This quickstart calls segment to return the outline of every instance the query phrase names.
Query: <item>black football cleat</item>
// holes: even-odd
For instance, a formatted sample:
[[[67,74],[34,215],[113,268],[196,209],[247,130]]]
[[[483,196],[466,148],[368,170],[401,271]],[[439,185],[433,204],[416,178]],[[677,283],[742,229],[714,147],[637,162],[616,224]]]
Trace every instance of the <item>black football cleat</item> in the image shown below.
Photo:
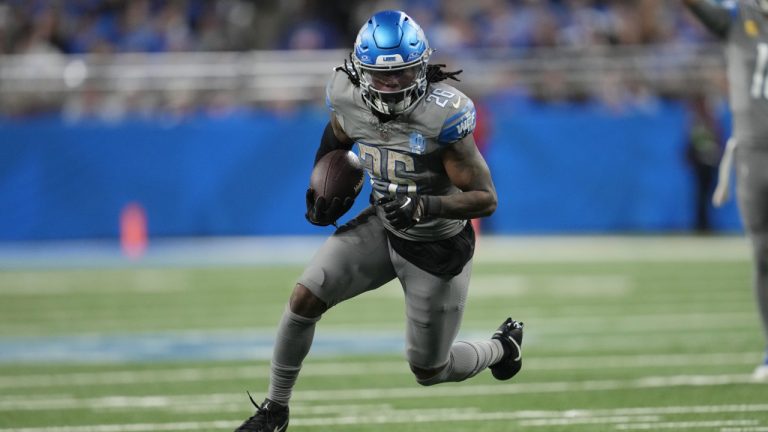
[[[504,355],[500,361],[495,364],[490,366],[491,371],[494,377],[499,380],[507,380],[513,377],[521,370],[522,364],[522,352],[521,348],[523,335],[523,323],[507,318],[493,335],[491,339],[496,339],[500,341],[504,349]]]
[[[283,432],[287,430],[289,417],[289,410],[287,406],[283,406],[274,402],[266,398],[260,407],[249,394],[249,398],[256,408],[255,414],[249,418],[234,431],[237,432]]]

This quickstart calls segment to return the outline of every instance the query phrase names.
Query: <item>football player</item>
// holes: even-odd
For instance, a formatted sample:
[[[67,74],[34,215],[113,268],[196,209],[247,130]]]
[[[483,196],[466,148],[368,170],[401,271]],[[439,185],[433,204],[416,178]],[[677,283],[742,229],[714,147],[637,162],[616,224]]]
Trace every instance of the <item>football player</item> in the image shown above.
[[[742,221],[753,246],[754,272],[753,278],[754,290],[768,347],[768,19],[768,0],[748,0],[716,2],[709,0],[683,0],[685,4],[713,33],[726,42],[727,69],[730,89],[730,106],[733,118],[733,135],[728,144],[721,165],[727,166],[735,159],[737,173],[737,195]],[[727,197],[727,181],[730,169],[721,169],[720,183],[712,200],[719,206]],[[753,376],[758,381],[768,381],[768,350],[764,362],[755,369]]]
[[[415,380],[423,386],[466,380],[488,368],[498,380],[508,380],[520,371],[523,324],[508,317],[488,340],[456,341],[467,295],[475,238],[469,219],[491,215],[497,206],[497,195],[488,168],[473,139],[476,112],[472,100],[444,81],[462,72],[445,72],[442,65],[429,65],[432,50],[421,28],[412,18],[400,11],[389,10],[376,13],[360,29],[349,61],[336,68],[327,86],[326,101],[332,115],[321,139],[316,161],[333,149],[350,149],[357,143],[361,159],[372,184],[371,206],[334,232],[315,255],[296,284],[277,331],[267,397],[260,406],[252,400],[257,410],[236,431],[282,432],[288,427],[289,401],[303,361],[311,346],[316,323],[330,307],[398,278],[402,286],[406,305],[406,356]],[[330,225],[349,208],[349,203],[317,201],[311,188],[307,193],[307,220],[316,225]]]

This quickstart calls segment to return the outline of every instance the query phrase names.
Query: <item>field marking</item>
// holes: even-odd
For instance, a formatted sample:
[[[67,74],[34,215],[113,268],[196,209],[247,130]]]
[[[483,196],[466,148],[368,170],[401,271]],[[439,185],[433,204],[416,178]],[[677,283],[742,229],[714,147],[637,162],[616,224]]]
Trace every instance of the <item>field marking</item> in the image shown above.
[[[130,334],[94,333],[42,336],[0,336],[0,363],[95,362],[113,363],[167,360],[266,360],[271,358],[274,340],[274,329],[270,328],[252,329],[221,329],[151,332]],[[545,338],[549,345],[555,344],[565,351],[584,351],[596,346],[604,350],[635,348],[638,342],[637,337],[642,337],[648,349],[655,347],[668,350],[669,339],[647,337],[648,332],[663,331],[671,338],[688,343],[708,341],[712,333],[702,331],[711,327],[711,322],[719,322],[720,335],[739,340],[750,338],[757,319],[753,313],[728,313],[715,314],[694,313],[684,314],[638,314],[627,316],[538,319],[516,316],[528,324],[528,346],[536,346]],[[402,354],[404,345],[403,330],[390,327],[374,330],[360,325],[356,331],[349,330],[348,323],[330,325],[321,324],[313,345],[313,355],[318,358],[354,354]],[[476,330],[484,325],[476,320],[466,321],[459,338],[467,340],[487,339],[490,332]],[[667,332],[674,327],[675,333]]]
[[[722,432],[768,432],[768,426],[764,426],[760,427],[741,427],[735,428],[729,427],[723,428],[719,431]]]
[[[91,241],[17,242],[0,243],[0,269],[126,267],[197,266],[268,265],[299,265],[307,263],[326,238],[322,236],[299,236],[271,237],[223,237],[154,239],[144,258],[139,261],[126,260],[121,254],[118,241]],[[750,251],[748,241],[742,235],[709,237],[683,236],[486,236],[478,237],[475,258],[477,263],[631,262],[750,261]]]
[[[474,275],[470,284],[469,293],[470,297],[479,299],[503,297],[510,298],[534,294],[540,296],[555,296],[559,298],[623,297],[631,294],[634,290],[634,285],[631,278],[623,274],[606,274],[592,275],[558,273],[543,275],[510,274],[506,275],[492,274],[480,274]],[[393,280],[378,289],[366,294],[369,298],[403,299],[403,292],[398,280]]]
[[[266,379],[269,374],[269,365],[256,366],[210,367],[190,367],[135,371],[123,370],[100,372],[45,373],[10,376],[0,376],[0,388],[9,389],[66,387],[104,385],[128,385],[161,382],[165,383],[246,379]],[[573,356],[541,357],[527,363],[526,370],[543,371],[593,370],[633,368],[638,369],[663,367],[702,366],[753,365],[761,359],[762,352],[744,352],[740,353],[673,354],[596,356]],[[394,361],[362,362],[307,362],[301,373],[302,376],[321,376],[404,375],[409,374],[406,360]]]
[[[308,427],[370,424],[441,423],[452,421],[493,421],[510,420],[517,421],[519,426],[530,427],[562,426],[580,424],[615,424],[616,429],[652,429],[694,427],[755,426],[760,423],[756,420],[729,420],[683,421],[677,422],[665,421],[664,415],[741,413],[762,412],[768,409],[768,405],[755,404],[751,405],[728,405],[625,408],[589,410],[531,410],[492,412],[482,412],[474,408],[458,409],[450,408],[399,410],[386,409],[367,412],[361,410],[359,415],[347,415],[336,417],[304,417],[300,415],[291,419],[291,427]],[[238,421],[217,420],[202,422],[137,423],[127,424],[35,427],[19,428],[3,428],[0,432],[141,432],[183,430],[197,430],[215,428],[230,428],[237,425]]]
[[[89,283],[83,285],[82,280],[92,281],[93,275],[87,271],[71,271],[67,277],[56,277],[58,273],[20,271],[11,271],[3,272],[2,283],[0,283],[0,296],[29,296],[87,294],[96,293],[100,294],[117,292],[122,293],[162,294],[171,293],[178,293],[193,290],[193,277],[184,270],[170,269],[136,268],[127,273],[121,273],[121,283],[115,284],[101,284],[97,286]]]
[[[657,431],[663,429],[718,428],[736,426],[755,426],[759,424],[759,421],[753,420],[710,420],[708,421],[690,421],[668,422],[646,423],[622,424],[616,425],[616,429],[623,430],[652,430]]]
[[[697,375],[653,376],[627,380],[590,380],[575,382],[538,382],[495,385],[454,386],[432,387],[426,389],[409,387],[405,388],[388,388],[319,391],[313,390],[303,391],[295,396],[296,401],[362,400],[449,397],[486,395],[491,394],[502,395],[541,393],[550,393],[576,391],[597,391],[676,387],[716,386],[738,384],[753,384],[751,376],[747,374],[727,374],[725,375]]]
[[[721,262],[750,261],[750,249],[748,241],[742,236],[707,237],[685,236],[642,236],[630,237],[618,236],[555,236],[551,237],[499,236],[479,237],[476,249],[476,261],[484,263],[539,263],[568,262],[576,263],[599,262],[611,262],[615,263],[717,261]]]
[[[303,402],[353,401],[412,398],[414,399],[452,397],[568,392],[597,392],[601,391],[677,387],[706,387],[739,384],[764,385],[754,383],[749,375],[679,375],[677,376],[651,376],[627,380],[604,380],[537,382],[531,382],[497,385],[452,385],[424,388],[418,387],[346,389],[342,390],[306,390],[295,394],[294,401]],[[0,411],[9,411],[22,410],[28,411],[45,410],[125,408],[163,408],[184,407],[195,405],[212,409],[217,405],[225,405],[243,402],[243,394],[221,393],[203,395],[181,396],[156,395],[146,396],[122,396],[118,395],[87,398],[78,398],[68,395],[50,395],[26,397],[21,395],[6,396],[0,397]],[[768,410],[768,405],[762,405],[763,409]]]

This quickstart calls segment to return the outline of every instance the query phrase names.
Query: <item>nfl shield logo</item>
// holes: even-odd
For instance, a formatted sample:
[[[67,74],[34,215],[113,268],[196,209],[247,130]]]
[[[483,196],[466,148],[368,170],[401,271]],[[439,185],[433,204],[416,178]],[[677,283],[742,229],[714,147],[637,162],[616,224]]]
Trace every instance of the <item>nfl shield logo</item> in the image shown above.
[[[426,143],[424,138],[421,134],[417,132],[410,133],[410,148],[412,153],[421,154],[425,153],[426,147]]]

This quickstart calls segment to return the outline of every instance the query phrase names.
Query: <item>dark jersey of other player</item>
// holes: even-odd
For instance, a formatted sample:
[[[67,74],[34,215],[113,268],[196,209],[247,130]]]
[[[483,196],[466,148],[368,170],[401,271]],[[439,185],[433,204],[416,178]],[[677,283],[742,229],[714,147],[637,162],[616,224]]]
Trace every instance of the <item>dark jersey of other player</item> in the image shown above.
[[[725,1],[722,6],[730,12],[731,20],[726,36],[728,64],[728,77],[730,85],[730,102],[734,125],[734,135],[740,146],[768,148],[768,18],[753,1]]]

